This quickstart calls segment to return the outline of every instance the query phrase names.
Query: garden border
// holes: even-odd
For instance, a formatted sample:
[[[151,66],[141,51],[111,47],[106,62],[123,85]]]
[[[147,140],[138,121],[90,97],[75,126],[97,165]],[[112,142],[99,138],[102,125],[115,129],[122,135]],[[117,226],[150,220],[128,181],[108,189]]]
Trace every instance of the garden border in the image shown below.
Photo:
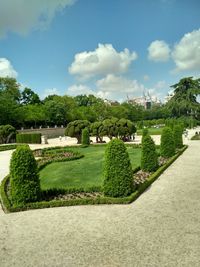
[[[179,152],[169,159],[166,164],[162,166],[149,177],[137,190],[133,192],[130,196],[122,198],[102,197],[97,197],[96,199],[90,198],[81,199],[61,200],[43,201],[39,202],[29,203],[25,205],[16,207],[12,206],[11,205],[10,200],[9,200],[6,192],[9,179],[9,175],[4,178],[1,184],[0,191],[1,204],[5,213],[21,211],[23,211],[31,209],[38,209],[56,207],[69,206],[82,205],[109,204],[127,204],[131,203],[137,199],[159,176],[182,154],[188,147],[186,144],[182,149],[179,150]]]

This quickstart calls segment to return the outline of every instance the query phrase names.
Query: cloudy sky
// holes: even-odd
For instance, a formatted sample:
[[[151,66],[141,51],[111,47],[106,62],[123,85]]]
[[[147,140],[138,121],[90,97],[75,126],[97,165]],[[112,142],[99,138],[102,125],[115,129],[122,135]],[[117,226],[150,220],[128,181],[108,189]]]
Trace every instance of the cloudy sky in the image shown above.
[[[93,94],[104,98],[122,101],[128,97],[139,96],[148,91],[162,100],[169,90],[171,85],[178,82],[180,78],[188,76],[200,77],[200,0],[194,0],[53,0],[0,0],[0,76],[7,76],[14,77],[24,86],[30,87],[43,98],[49,94],[71,95],[84,94]]]

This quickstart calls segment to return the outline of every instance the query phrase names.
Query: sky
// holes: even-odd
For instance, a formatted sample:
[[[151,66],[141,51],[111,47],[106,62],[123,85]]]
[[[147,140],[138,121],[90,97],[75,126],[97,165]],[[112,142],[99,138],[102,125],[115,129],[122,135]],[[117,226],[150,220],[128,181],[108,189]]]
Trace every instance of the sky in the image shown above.
[[[200,0],[55,0],[0,0],[0,77],[14,77],[21,84],[21,88],[28,87],[38,94],[42,99],[50,94],[67,95],[73,96],[83,94],[90,94],[111,100],[124,101],[128,98],[141,96],[148,92],[153,96],[163,100],[170,90],[170,86],[178,82],[181,78],[192,76],[200,79]]]

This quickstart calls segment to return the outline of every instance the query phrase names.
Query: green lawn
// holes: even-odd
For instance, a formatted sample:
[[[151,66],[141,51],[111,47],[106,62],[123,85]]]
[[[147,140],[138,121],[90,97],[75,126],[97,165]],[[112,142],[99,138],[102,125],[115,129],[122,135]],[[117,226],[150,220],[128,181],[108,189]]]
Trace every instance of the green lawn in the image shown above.
[[[161,135],[162,131],[163,128],[148,128],[149,134],[152,135]],[[137,135],[142,135],[143,130],[142,129],[138,129],[140,130],[137,130]]]
[[[73,161],[52,163],[40,171],[40,175],[41,185],[42,189],[57,188],[82,188],[80,187],[87,188],[94,186],[102,186],[102,178],[104,155],[106,145],[100,145],[98,146],[90,146],[86,148],[82,148],[78,147],[73,149],[73,151],[77,151],[85,155],[83,158]],[[127,147],[128,152],[130,156],[132,167],[134,168],[140,165],[141,149],[137,148]]]

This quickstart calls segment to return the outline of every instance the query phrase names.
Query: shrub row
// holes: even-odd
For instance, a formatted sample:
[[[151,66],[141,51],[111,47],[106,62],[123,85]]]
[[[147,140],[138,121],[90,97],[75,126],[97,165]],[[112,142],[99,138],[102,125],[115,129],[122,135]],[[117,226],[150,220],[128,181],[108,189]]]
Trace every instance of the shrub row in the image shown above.
[[[1,145],[0,147],[0,151],[3,151],[16,149],[17,145],[13,144],[11,145]]]
[[[11,204],[8,198],[7,193],[7,185],[9,181],[9,176],[5,177],[3,181],[2,182],[0,190],[1,194],[1,199],[3,207],[5,212],[14,212],[26,210],[31,209],[37,209],[53,207],[67,206],[82,205],[107,204],[127,204],[132,202],[138,198],[170,165],[184,152],[187,147],[188,146],[184,146],[178,153],[168,160],[166,164],[161,167],[148,178],[145,183],[144,183],[135,191],[130,195],[127,197],[120,198],[106,197],[89,198],[83,199],[58,200],[46,201],[45,201],[30,203],[16,207],[11,206]]]
[[[41,144],[41,133],[28,133],[24,134],[17,134],[16,138],[16,142],[19,143],[34,144]]]

